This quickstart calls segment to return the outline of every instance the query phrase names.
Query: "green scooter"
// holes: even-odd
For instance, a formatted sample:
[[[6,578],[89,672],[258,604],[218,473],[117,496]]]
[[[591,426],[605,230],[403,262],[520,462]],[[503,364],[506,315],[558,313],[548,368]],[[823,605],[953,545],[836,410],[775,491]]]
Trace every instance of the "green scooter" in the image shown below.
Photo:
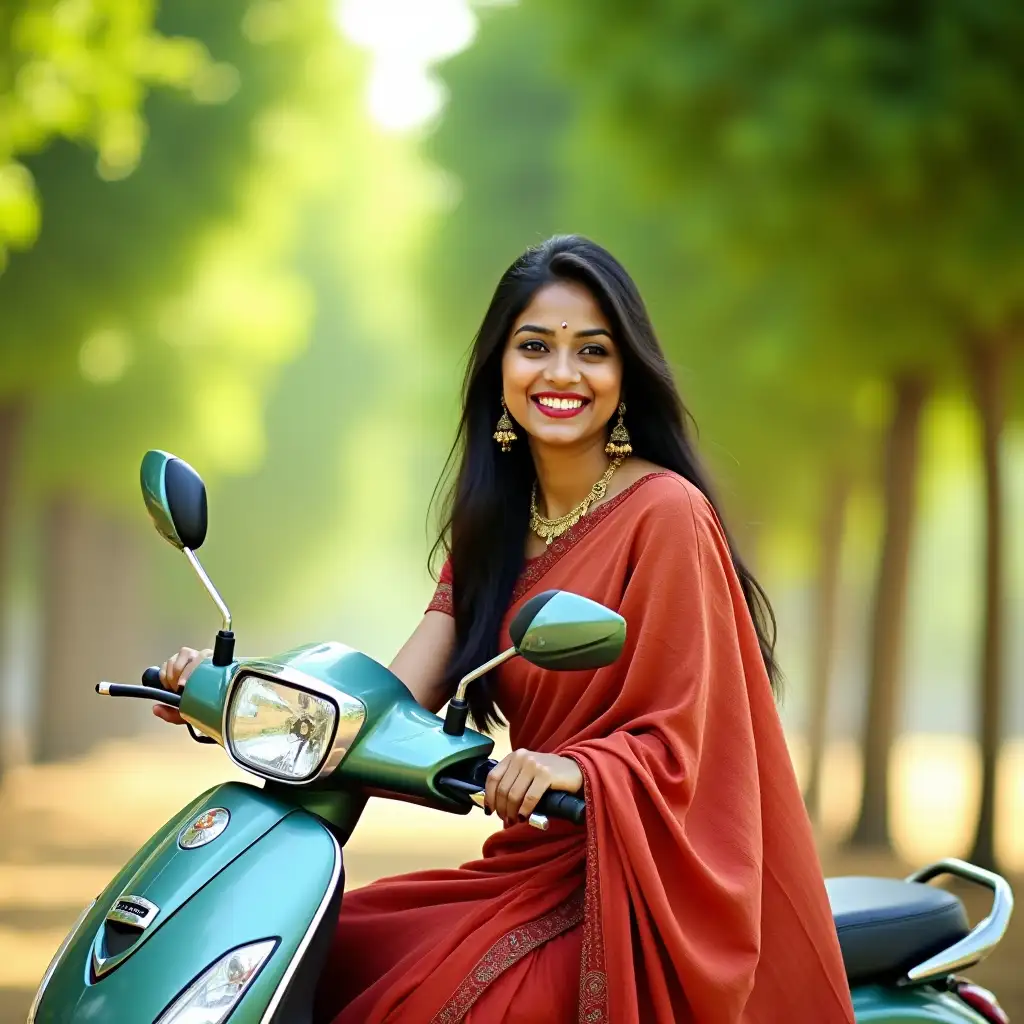
[[[141,686],[100,682],[96,691],[107,696],[149,699],[178,708],[194,740],[221,744],[235,764],[264,780],[262,787],[231,782],[215,787],[184,808],[150,839],[81,915],[52,959],[29,1011],[28,1024],[285,1024],[310,1024],[314,994],[340,907],[344,884],[342,850],[370,795],[414,802],[459,815],[481,805],[494,741],[467,728],[466,686],[507,659],[518,655],[548,670],[576,670],[611,664],[623,649],[626,625],[619,615],[578,595],[550,590],[526,602],[509,629],[514,645],[461,680],[443,720],[419,706],[398,678],[370,657],[337,643],[310,644],[270,659],[235,659],[230,612],[195,556],[207,533],[206,487],[189,465],[164,452],[149,451],[141,462],[143,499],[158,531],[187,557],[223,616],[212,657],[196,668],[180,695],[160,688],[157,669],[146,669]],[[954,974],[986,956],[1006,932],[1013,895],[1003,878],[959,861],[947,859],[903,881],[877,878],[834,878],[827,883],[859,1021],[895,1024],[926,1021],[965,1024],[1006,1021],[993,995]],[[984,885],[993,891],[992,912],[972,931],[958,897],[924,883],[944,872]],[[550,792],[529,819],[540,830],[555,816],[585,826],[585,804],[578,796]]]

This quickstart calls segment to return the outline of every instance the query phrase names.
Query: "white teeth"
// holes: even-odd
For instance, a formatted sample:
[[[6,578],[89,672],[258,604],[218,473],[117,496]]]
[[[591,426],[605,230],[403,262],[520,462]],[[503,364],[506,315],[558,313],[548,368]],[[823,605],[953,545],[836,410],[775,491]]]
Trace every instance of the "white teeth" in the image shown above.
[[[537,400],[539,404],[550,408],[566,410],[576,409],[580,408],[584,404],[582,399],[573,399],[540,397]]]

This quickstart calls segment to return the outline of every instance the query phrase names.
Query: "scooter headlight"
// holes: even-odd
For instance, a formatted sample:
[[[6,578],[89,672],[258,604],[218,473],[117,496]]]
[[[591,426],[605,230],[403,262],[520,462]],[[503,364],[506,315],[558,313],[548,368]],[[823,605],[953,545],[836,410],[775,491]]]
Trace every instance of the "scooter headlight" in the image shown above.
[[[307,781],[316,775],[329,756],[338,720],[338,708],[334,701],[280,681],[253,674],[241,676],[234,689],[227,714],[226,738],[230,752],[238,763],[262,775],[291,782]]]
[[[156,1024],[219,1024],[228,1017],[276,946],[276,939],[269,939],[235,949],[221,958],[203,973],[158,1019]]]

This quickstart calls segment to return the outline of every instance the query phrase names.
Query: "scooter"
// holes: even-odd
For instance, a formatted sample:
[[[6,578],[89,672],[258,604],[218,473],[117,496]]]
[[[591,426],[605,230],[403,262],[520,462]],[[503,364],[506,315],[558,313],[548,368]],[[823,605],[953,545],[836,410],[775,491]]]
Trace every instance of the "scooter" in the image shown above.
[[[461,680],[443,720],[422,708],[398,679],[374,659],[338,643],[307,644],[271,659],[235,658],[231,614],[195,555],[208,530],[204,483],[190,466],[166,452],[149,451],[141,464],[144,501],[158,533],[184,553],[222,615],[211,658],[198,665],[180,694],[161,689],[157,669],[146,669],[141,685],[100,682],[99,694],[153,700],[178,708],[194,740],[222,745],[232,762],[262,780],[262,786],[230,782],[213,788],[188,805],[149,840],[80,916],[52,959],[32,1003],[26,1024],[286,1024],[310,1024],[314,994],[343,897],[343,850],[370,795],[402,800],[461,815],[481,806],[494,741],[467,727],[466,687],[498,665],[517,655],[547,670],[578,670],[611,664],[623,650],[627,624],[617,613],[578,595],[550,590],[526,602],[509,628],[513,645]],[[993,995],[955,974],[985,957],[1004,936],[1012,908],[1012,894],[1005,879],[961,861],[946,859],[904,880],[841,877],[827,883],[859,1022],[973,1024],[1007,1020]],[[957,896],[925,883],[944,872],[986,886],[993,892],[992,911],[972,930]],[[557,817],[585,827],[585,803],[579,796],[549,792],[529,820],[541,830]]]

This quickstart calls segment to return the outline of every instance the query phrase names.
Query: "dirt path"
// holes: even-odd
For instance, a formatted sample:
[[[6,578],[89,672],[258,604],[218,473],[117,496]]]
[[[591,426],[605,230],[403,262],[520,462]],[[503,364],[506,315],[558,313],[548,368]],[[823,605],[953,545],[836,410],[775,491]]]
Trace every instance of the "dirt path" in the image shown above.
[[[196,794],[225,779],[245,777],[229,768],[220,749],[197,747],[177,732],[165,740],[111,744],[79,762],[12,771],[0,792],[0,995],[0,1024],[23,1024],[32,993],[53,952],[78,913],[150,834]],[[454,817],[411,806],[372,800],[346,853],[347,886],[352,888],[379,877],[419,868],[448,865],[475,857],[494,822],[479,815]],[[997,991],[1011,1019],[1024,1019],[1024,913],[1019,913],[1006,940],[995,956],[969,974]],[[891,856],[853,857],[825,850],[823,860],[827,874],[905,874],[911,869]],[[986,899],[966,890],[962,893],[974,920],[987,913]],[[414,850],[407,841],[410,835],[417,836]],[[1018,892],[1024,893],[1024,879],[1019,879]]]

